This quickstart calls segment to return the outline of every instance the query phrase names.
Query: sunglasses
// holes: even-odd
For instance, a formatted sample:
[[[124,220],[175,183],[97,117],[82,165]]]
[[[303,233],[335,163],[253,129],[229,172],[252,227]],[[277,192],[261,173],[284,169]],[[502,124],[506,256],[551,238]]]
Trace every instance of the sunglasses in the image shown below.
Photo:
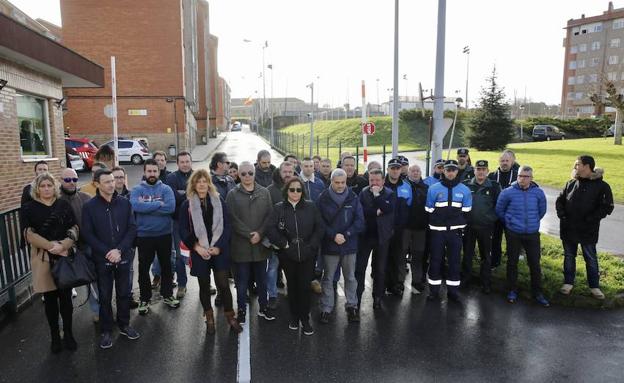
[[[66,183],[74,182],[74,183],[78,182],[79,179],[77,178],[63,178],[63,181]]]
[[[250,176],[250,177],[254,176],[254,172],[242,172],[241,171],[240,176],[244,177],[245,176]]]
[[[301,188],[288,188],[288,191],[293,193],[297,192],[295,193],[302,193],[303,189]]]

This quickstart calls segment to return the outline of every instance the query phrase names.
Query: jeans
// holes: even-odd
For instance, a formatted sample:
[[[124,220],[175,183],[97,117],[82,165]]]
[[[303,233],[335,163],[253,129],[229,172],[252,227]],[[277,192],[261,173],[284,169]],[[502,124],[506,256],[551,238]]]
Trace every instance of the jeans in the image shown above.
[[[480,264],[480,275],[483,286],[490,286],[491,282],[491,258],[492,228],[478,228],[470,227],[466,229],[464,239],[464,256],[462,262],[462,283],[469,283],[472,276],[472,264],[475,253],[475,247],[478,242],[481,263]]]
[[[506,230],[507,248],[507,283],[510,291],[517,291],[518,263],[520,250],[521,246],[525,249],[531,277],[531,289],[534,296],[541,293],[541,273],[540,260],[541,256],[540,239],[540,233],[526,234],[521,234]]]
[[[149,270],[155,254],[160,260],[162,267],[162,274],[160,291],[162,298],[167,298],[173,296],[172,287],[172,271],[168,262],[170,256],[171,242],[171,234],[154,237],[137,237],[137,244],[139,255],[139,276],[140,300],[144,302],[149,302],[152,296],[151,284]]]
[[[268,266],[266,272],[266,281],[268,296],[270,298],[277,298],[278,294],[277,281],[279,262],[278,256],[273,252],[268,259]]]
[[[345,284],[346,308],[356,308],[358,304],[357,295],[357,282],[355,278],[356,253],[343,255],[324,255],[324,273],[322,281],[322,295],[320,299],[320,307],[322,312],[328,313],[332,311],[335,305],[334,298],[333,277],[339,264],[341,265]]]
[[[446,277],[447,290],[449,294],[456,294],[460,283],[460,268],[461,260],[460,255],[462,244],[462,230],[449,230],[441,231],[431,230],[430,235],[430,263],[428,273],[428,278],[431,294],[438,294],[441,286],[445,254],[448,262],[448,274]]]
[[[580,244],[584,260],[585,260],[587,277],[588,283],[590,288],[599,288],[599,268],[596,248],[596,244]],[[579,243],[565,240],[563,241],[564,253],[564,276],[565,284],[573,285],[575,280],[576,266],[576,260],[577,250]]]
[[[129,309],[129,296],[124,293],[128,291],[130,265],[126,260],[116,264],[97,262],[96,267],[98,278],[97,282],[99,294],[100,310],[100,328],[102,333],[111,332],[113,325],[112,296],[114,286],[116,292],[125,292],[120,294],[116,294],[117,322],[119,328],[125,328],[129,323],[130,314]]]
[[[355,275],[357,282],[357,288],[358,306],[361,306],[361,300],[365,287],[366,270],[371,252],[373,252],[373,263],[376,267],[373,267],[373,292],[372,294],[374,298],[382,298],[384,294],[384,281],[388,256],[389,242],[381,243],[375,238],[361,236],[358,244],[359,246],[357,255]]]
[[[288,299],[291,319],[298,320],[305,322],[309,319],[311,302],[311,298],[310,281],[313,277],[314,271],[314,258],[310,258],[302,262],[297,262],[288,258],[284,258],[281,260],[285,272],[288,289]]]
[[[262,308],[266,307],[267,303],[267,286],[266,282],[267,270],[267,261],[234,263],[235,271],[235,279],[237,294],[237,304],[239,310],[246,310],[247,300],[247,292],[252,271],[255,279],[259,305]]]

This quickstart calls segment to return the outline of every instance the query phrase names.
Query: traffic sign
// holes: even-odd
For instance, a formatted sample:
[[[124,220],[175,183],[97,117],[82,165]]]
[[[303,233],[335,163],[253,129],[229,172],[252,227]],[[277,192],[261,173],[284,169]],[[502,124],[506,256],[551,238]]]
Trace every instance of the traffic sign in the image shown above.
[[[375,132],[375,124],[372,122],[365,122],[367,123],[362,123],[362,133],[368,135],[373,135]]]

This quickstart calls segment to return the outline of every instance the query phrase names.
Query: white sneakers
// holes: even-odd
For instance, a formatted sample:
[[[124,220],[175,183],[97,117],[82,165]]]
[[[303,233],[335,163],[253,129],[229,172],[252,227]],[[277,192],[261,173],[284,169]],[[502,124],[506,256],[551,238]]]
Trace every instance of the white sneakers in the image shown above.
[[[591,288],[590,291],[593,298],[600,300],[604,300],[605,296],[603,292],[598,288]],[[569,284],[563,284],[559,291],[560,291],[561,294],[568,296],[571,292],[573,288],[573,285]]]
[[[560,293],[564,295],[570,295],[572,288],[573,290],[573,285],[569,284],[563,284],[563,285],[560,289]]]

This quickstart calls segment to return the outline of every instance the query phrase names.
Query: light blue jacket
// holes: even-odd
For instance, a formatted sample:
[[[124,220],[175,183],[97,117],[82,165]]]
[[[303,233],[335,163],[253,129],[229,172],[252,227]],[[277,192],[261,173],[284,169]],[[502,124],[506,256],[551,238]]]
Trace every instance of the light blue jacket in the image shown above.
[[[137,232],[137,237],[156,237],[172,233],[172,215],[175,211],[176,203],[174,194],[171,188],[159,180],[155,185],[149,185],[145,180],[134,187],[130,194],[130,202],[134,211],[136,216]]]

